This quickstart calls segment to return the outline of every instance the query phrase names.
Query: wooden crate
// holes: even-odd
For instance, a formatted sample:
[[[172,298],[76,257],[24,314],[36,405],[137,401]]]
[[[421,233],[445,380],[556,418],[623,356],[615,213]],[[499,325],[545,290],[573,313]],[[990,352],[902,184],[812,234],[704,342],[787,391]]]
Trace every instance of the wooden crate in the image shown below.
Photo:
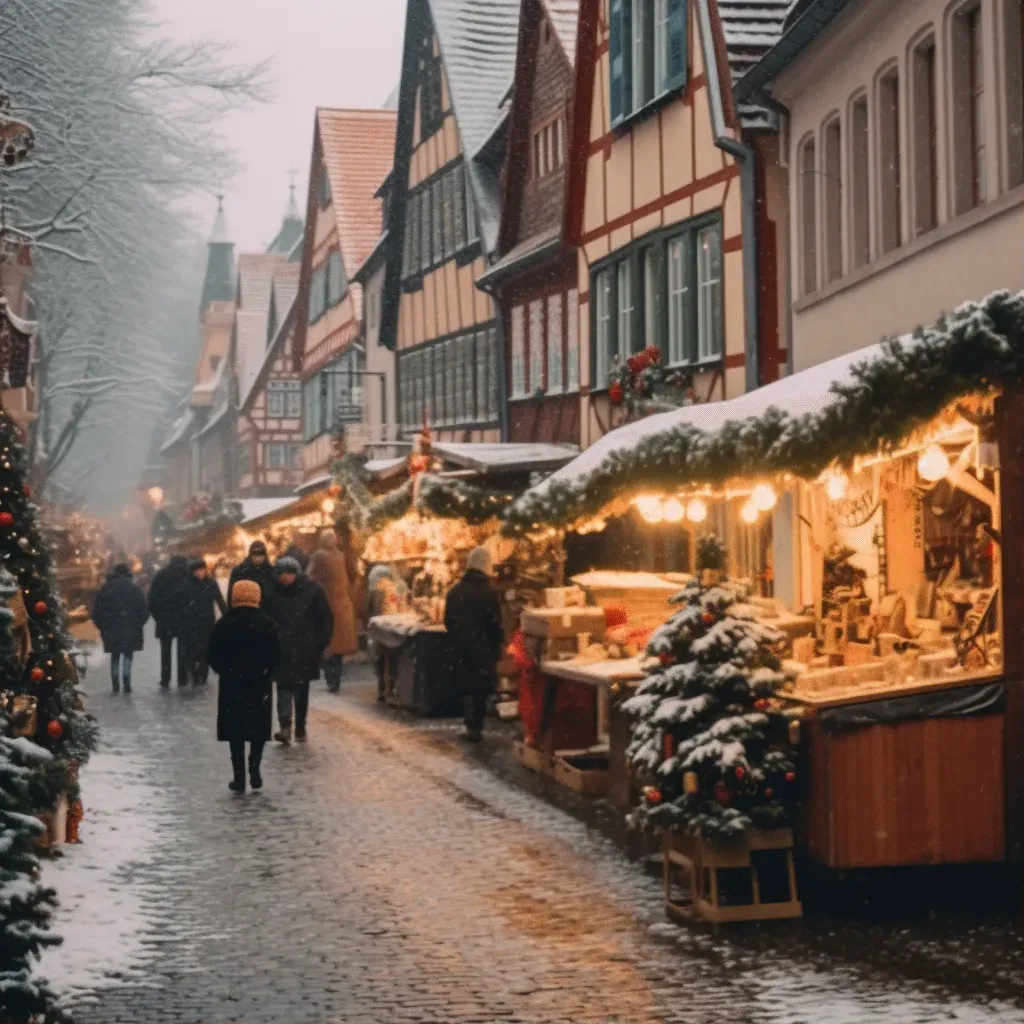
[[[530,770],[544,774],[551,774],[551,758],[540,748],[521,742],[516,742],[516,756],[519,763]]]
[[[557,751],[552,763],[553,776],[559,783],[576,792],[588,795],[602,795],[608,791],[610,777],[608,755],[606,751],[597,752],[587,751],[563,751]]]
[[[582,633],[589,633],[593,639],[600,639],[605,631],[605,614],[603,608],[590,606],[561,609],[536,608],[523,610],[521,618],[521,629],[525,635],[549,638],[574,637]]]

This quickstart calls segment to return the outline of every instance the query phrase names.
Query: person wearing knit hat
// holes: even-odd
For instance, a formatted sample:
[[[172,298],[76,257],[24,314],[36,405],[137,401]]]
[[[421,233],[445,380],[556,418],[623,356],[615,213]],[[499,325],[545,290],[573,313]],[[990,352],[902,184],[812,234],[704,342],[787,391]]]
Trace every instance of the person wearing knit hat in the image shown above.
[[[446,600],[444,621],[454,656],[455,677],[463,697],[465,708],[465,739],[474,742],[481,740],[487,698],[494,689],[497,679],[497,667],[504,639],[499,598],[489,579],[492,572],[492,557],[485,547],[476,547],[469,555],[466,571],[461,580],[450,590]]]
[[[251,543],[247,557],[232,570],[229,581],[228,592],[230,605],[234,584],[240,580],[249,580],[257,583],[261,589],[261,601],[265,604],[274,587],[274,574],[271,567],[266,546],[262,540],[256,540]]]
[[[234,777],[229,786],[234,793],[243,794],[246,788],[246,744],[249,743],[248,780],[255,791],[262,788],[261,764],[264,747],[272,735],[272,679],[281,658],[281,644],[275,621],[261,607],[262,593],[258,582],[243,579],[235,582],[231,589],[231,608],[214,626],[207,651],[207,661],[219,677],[217,725],[217,740],[229,743]]]
[[[333,619],[330,605],[322,587],[303,576],[301,566],[297,560],[286,556],[278,559],[275,565],[277,581],[266,608],[277,624],[282,646],[282,657],[275,674],[279,728],[273,739],[285,745],[290,744],[293,719],[296,740],[305,742],[310,683],[319,676],[323,653],[332,635]]]

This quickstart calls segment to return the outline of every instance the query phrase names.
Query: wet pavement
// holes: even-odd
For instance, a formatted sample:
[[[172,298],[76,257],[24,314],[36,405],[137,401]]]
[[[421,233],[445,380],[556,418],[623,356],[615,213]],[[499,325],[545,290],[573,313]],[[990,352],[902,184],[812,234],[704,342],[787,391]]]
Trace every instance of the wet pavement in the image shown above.
[[[80,1024],[218,1024],[222,1022],[348,1024],[484,1024],[490,1022],[593,1024],[899,1024],[1024,1022],[1024,931],[1009,917],[870,922],[823,918],[720,931],[670,925],[662,913],[660,884],[571,808],[556,809],[530,791],[500,740],[481,751],[461,752],[452,723],[409,723],[377,710],[353,681],[336,697],[316,684],[309,745],[267,750],[264,791],[240,798],[228,792],[228,750],[214,740],[215,689],[158,692],[152,642],[136,661],[135,693],[127,699],[105,692],[105,671],[97,664],[85,684],[103,731],[103,748],[83,776],[87,813],[82,844],[46,871],[67,906],[56,925],[68,941],[44,961],[44,972],[66,992]]]

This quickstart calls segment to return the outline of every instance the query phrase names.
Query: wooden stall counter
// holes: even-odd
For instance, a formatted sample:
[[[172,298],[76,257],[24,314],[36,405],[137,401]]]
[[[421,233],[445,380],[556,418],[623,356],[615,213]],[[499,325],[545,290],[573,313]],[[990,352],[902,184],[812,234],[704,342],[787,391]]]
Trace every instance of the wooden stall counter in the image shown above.
[[[425,716],[431,715],[457,714],[461,698],[456,691],[451,648],[444,625],[423,622],[414,612],[372,617],[366,627],[379,652],[377,667],[381,689],[388,703]]]

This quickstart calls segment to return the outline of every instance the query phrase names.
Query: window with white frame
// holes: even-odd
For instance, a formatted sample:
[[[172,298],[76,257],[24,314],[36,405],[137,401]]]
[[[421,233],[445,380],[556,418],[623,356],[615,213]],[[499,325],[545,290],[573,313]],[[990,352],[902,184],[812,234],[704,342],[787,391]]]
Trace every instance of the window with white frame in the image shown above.
[[[811,136],[802,143],[799,152],[799,178],[802,287],[803,294],[811,294],[817,290],[817,204],[816,192],[817,170],[815,138]]]
[[[271,380],[267,386],[267,416],[271,419],[298,419],[301,415],[301,382],[297,380]]]
[[[594,387],[599,389],[608,386],[609,380],[613,340],[615,335],[614,306],[612,290],[614,268],[607,268],[595,275],[593,291],[594,297],[594,319],[595,349],[594,370],[592,383]]]
[[[329,309],[340,302],[345,292],[346,284],[345,275],[340,252],[335,250],[330,253],[327,261],[326,282],[326,304]]]
[[[986,201],[986,173],[983,10],[980,2],[973,0],[958,9],[950,21],[952,66],[954,159],[955,165],[955,208],[958,215]]]
[[[567,340],[566,345],[566,391],[577,391],[580,383],[580,350],[579,327],[579,288],[574,288],[569,291],[567,298],[566,327]]]
[[[698,360],[702,361],[720,356],[722,351],[722,266],[721,233],[719,225],[712,225],[697,231],[697,275],[696,284],[698,296]]]
[[[531,152],[531,174],[534,179],[539,179],[560,168],[564,163],[563,119],[559,116],[533,132]]]
[[[695,357],[696,347],[692,327],[693,319],[692,290],[691,283],[693,279],[693,251],[685,235],[670,240],[668,246],[668,360],[671,365],[677,365],[691,360]]]
[[[526,307],[520,304],[513,307],[511,311],[511,366],[512,384],[511,397],[516,398],[526,397],[529,393],[527,382],[526,344]]]
[[[878,129],[880,225],[880,248],[882,255],[894,250],[902,244],[901,215],[902,211],[900,96],[900,81],[898,68],[894,67],[881,76],[878,82]]]
[[[687,0],[610,0],[609,46],[610,66],[610,100],[613,127],[687,83]]]
[[[621,361],[633,354],[636,306],[633,284],[633,262],[629,258],[620,262],[617,267],[616,284],[617,314],[616,341],[616,353]]]
[[[544,351],[544,340],[543,336],[544,320],[544,300],[533,300],[529,306],[529,336],[528,341],[529,363],[529,385],[528,392],[531,396],[543,389]]]
[[[489,366],[487,400],[487,422],[495,422],[499,419],[500,399],[500,362],[501,356],[497,328],[491,326],[487,331],[488,362]]]
[[[264,465],[268,470],[282,469],[286,470],[301,468],[301,445],[292,443],[267,442],[264,446]]]
[[[547,393],[552,394],[561,393],[564,387],[563,372],[563,293],[557,293],[547,297]]]

